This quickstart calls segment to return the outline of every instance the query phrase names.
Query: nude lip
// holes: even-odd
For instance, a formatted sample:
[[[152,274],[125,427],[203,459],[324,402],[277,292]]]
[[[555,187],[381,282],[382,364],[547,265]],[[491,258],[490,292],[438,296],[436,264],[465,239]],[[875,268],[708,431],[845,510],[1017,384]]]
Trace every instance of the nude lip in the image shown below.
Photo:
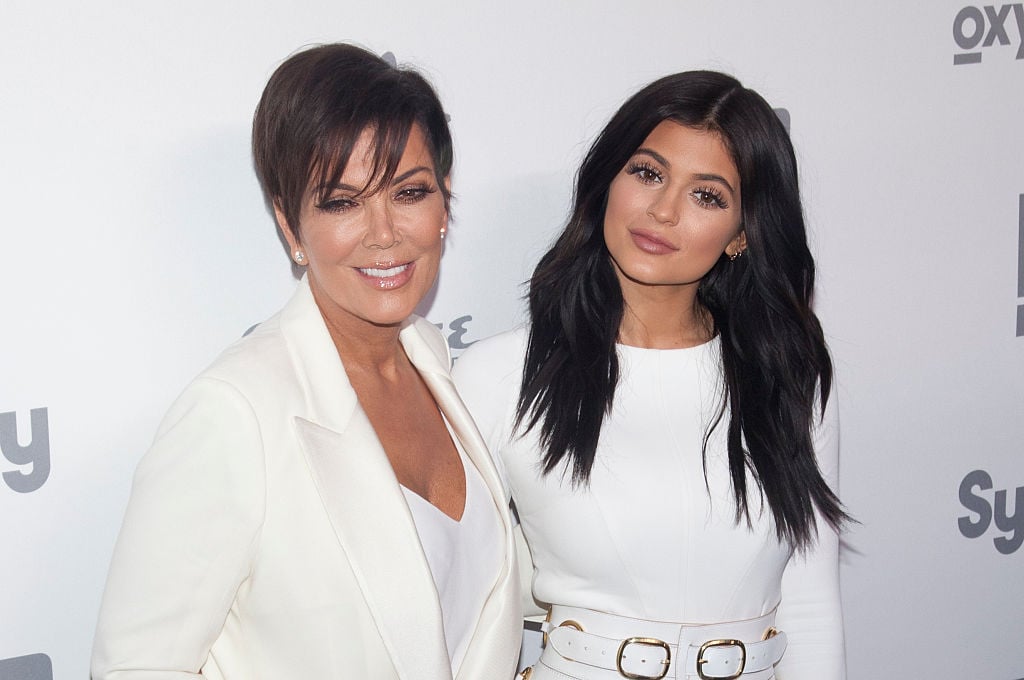
[[[672,253],[680,249],[649,232],[638,230],[630,230],[629,233],[635,245],[641,250],[647,253],[658,255]]]
[[[375,263],[368,267],[355,267],[356,272],[366,281],[375,288],[382,290],[390,290],[398,288],[406,284],[411,278],[416,264],[411,261],[403,263]]]

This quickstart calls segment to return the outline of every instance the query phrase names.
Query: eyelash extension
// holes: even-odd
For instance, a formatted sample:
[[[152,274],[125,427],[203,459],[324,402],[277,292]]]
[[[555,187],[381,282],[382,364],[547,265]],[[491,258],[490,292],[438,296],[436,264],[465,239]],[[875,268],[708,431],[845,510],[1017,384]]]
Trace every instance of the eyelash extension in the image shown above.
[[[341,213],[353,207],[355,203],[352,199],[344,197],[338,197],[336,198],[328,198],[316,204],[316,208],[324,212],[337,213]]]
[[[402,188],[394,194],[394,199],[403,203],[415,203],[436,192],[437,188],[429,185],[415,185]],[[356,202],[352,199],[347,197],[336,197],[326,199],[315,205],[319,210],[335,214],[344,212],[356,206]]]
[[[730,206],[721,190],[713,186],[705,186],[695,189],[692,193],[700,206],[706,208],[716,207],[722,209],[726,209]],[[702,196],[710,196],[710,201]]]
[[[429,185],[413,185],[404,187],[397,192],[395,196],[396,199],[403,202],[417,202],[436,192],[436,187]]]
[[[647,162],[641,161],[634,161],[627,166],[626,174],[638,176],[639,180],[645,183],[659,182],[663,180],[663,174]]]

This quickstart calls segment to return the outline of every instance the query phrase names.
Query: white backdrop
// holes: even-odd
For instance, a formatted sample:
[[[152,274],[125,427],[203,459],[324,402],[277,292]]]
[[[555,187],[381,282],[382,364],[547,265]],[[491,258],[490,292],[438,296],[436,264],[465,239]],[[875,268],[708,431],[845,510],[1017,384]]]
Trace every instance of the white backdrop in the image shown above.
[[[208,2],[142,3],[3,0],[0,15],[0,451],[0,680],[84,679],[102,586],[134,468],[171,399],[220,349],[281,306],[295,283],[252,172],[248,141],[250,116],[268,75],[294,48],[311,43],[347,39],[421,67],[442,94],[456,138],[455,217],[429,319],[452,327],[455,348],[521,321],[520,285],[566,215],[574,169],[593,136],[627,95],[664,73],[701,67],[728,70],[790,114],[820,276],[818,306],[837,366],[843,432],[841,496],[861,523],[847,535],[842,569],[850,677],[1012,680],[1024,677],[1024,457],[1024,46],[1024,4],[964,6],[965,0],[823,3],[804,0],[471,3],[413,2]]]

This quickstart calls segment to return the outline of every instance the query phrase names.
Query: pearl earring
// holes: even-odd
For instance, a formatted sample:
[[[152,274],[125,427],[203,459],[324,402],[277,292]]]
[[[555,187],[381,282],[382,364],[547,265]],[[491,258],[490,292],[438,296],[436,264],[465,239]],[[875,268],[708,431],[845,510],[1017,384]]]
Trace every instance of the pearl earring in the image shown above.
[[[297,264],[303,264],[305,257],[303,251],[297,250],[294,254],[294,258]]]

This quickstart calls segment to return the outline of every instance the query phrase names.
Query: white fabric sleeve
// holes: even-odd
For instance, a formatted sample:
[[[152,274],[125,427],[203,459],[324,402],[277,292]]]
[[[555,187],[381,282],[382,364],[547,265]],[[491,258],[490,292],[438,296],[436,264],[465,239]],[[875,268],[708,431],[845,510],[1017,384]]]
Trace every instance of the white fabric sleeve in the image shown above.
[[[97,628],[92,661],[92,680],[180,680],[203,677],[200,672],[229,612],[240,584],[246,579],[259,538],[265,504],[265,468],[259,426],[250,404],[235,388],[221,381],[201,377],[189,386],[170,409],[161,426],[154,443],[137,468],[129,503],[113,556]]]
[[[525,330],[520,329],[495,336],[474,344],[458,358],[452,372],[458,391],[478,426],[501,478],[506,496],[511,502],[511,488],[503,456],[510,446],[521,377]],[[525,617],[538,619],[546,613],[544,606],[533,599],[532,588],[534,570],[528,545],[516,518],[514,518],[516,551],[520,574],[521,602]]]
[[[777,616],[777,627],[788,635],[788,648],[776,670],[778,680],[846,680],[843,622],[839,584],[839,535],[820,515],[816,515],[818,539],[805,553],[794,553],[783,574],[781,601]],[[814,444],[820,470],[826,482],[838,494],[839,444],[838,412],[833,391],[823,418],[814,431]]]
[[[511,498],[511,490],[506,468],[502,459],[502,452],[509,442],[519,385],[520,376],[517,362],[508,353],[513,350],[512,334],[504,334],[475,343],[459,356],[452,370],[452,376],[458,391],[474,420],[487,446],[500,477],[507,500]]]

